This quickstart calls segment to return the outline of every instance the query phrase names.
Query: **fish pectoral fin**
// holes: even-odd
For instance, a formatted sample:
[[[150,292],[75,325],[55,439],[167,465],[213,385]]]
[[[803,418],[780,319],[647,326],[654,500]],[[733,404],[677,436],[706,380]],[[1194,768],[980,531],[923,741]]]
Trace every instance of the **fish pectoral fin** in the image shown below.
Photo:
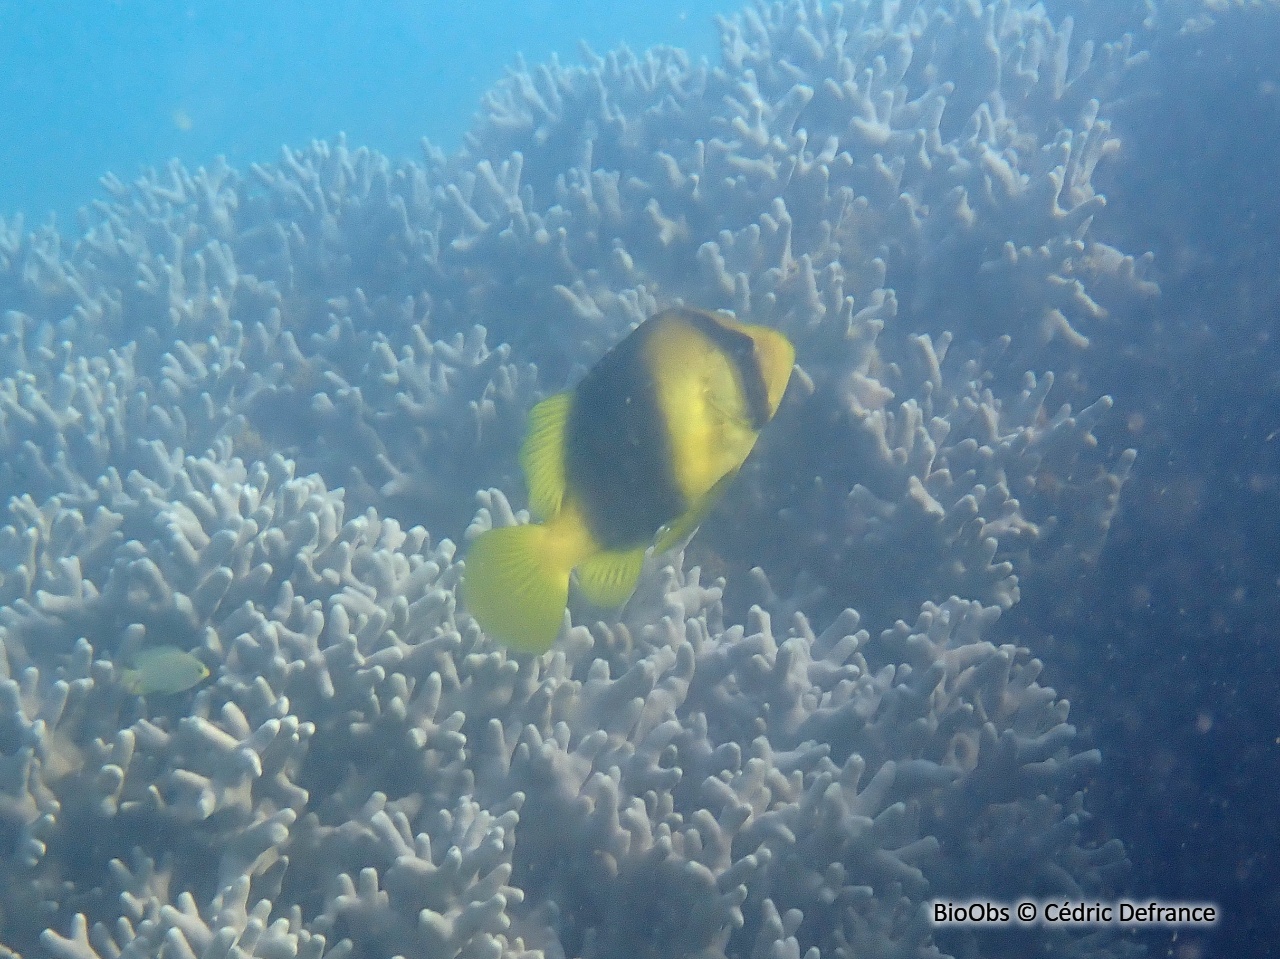
[[[736,476],[737,469],[730,471],[718,481],[689,509],[660,530],[655,543],[655,553],[663,553],[673,548],[692,535],[705,520],[725,490]]]
[[[595,554],[578,566],[579,587],[588,600],[598,606],[615,608],[624,605],[634,591],[643,565],[646,550],[642,547],[631,551],[608,551]]]
[[[462,596],[468,610],[486,633],[523,652],[540,653],[551,647],[560,632],[567,603],[570,569],[556,567],[552,539],[546,526],[524,525],[490,530],[475,539],[466,557]]]
[[[722,425],[732,425],[741,430],[751,431],[752,427],[748,419],[743,415],[730,409],[718,400],[714,391],[707,389],[705,396],[706,405],[720,417]]]
[[[559,513],[565,493],[565,432],[571,401],[571,393],[560,393],[543,400],[529,412],[527,434],[520,452],[520,462],[528,483],[531,511],[537,519],[547,520]]]

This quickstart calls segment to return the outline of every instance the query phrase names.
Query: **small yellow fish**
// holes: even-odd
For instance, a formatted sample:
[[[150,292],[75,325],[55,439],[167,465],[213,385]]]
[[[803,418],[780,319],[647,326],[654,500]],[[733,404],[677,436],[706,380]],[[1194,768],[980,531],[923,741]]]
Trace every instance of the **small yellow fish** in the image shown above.
[[[796,352],[779,331],[738,321],[728,315],[689,308],[667,309],[643,322],[599,361],[572,391],[547,398],[531,411],[521,461],[529,486],[531,511],[542,523],[490,530],[473,541],[466,562],[463,600],[484,631],[526,652],[541,652],[553,645],[562,624],[572,571],[577,570],[579,591],[597,606],[622,606],[634,590],[648,546],[662,552],[693,533],[746,459],[760,432],[777,411],[792,371]]]
[[[186,691],[206,679],[210,674],[208,667],[194,655],[175,646],[167,645],[142,650],[135,656],[132,667],[121,671],[121,686],[133,695],[170,694]]]

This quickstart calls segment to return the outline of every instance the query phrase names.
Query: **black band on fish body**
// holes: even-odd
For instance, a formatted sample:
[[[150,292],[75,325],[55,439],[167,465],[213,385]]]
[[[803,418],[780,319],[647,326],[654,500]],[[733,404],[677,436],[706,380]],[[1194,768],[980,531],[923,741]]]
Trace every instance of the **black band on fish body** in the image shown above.
[[[575,388],[566,426],[565,447],[566,485],[580,505],[593,538],[606,550],[630,549],[650,543],[656,530],[689,508],[672,475],[668,429],[654,392],[654,381],[645,359],[645,344],[656,326],[650,321],[640,326],[605,355]]]

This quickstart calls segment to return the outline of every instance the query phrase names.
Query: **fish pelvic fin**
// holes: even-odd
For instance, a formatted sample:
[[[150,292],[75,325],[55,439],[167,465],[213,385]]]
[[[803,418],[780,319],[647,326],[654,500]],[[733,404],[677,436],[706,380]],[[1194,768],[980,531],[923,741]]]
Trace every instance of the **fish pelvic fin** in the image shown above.
[[[709,491],[688,510],[660,530],[655,542],[655,553],[663,553],[675,547],[691,537],[707,518],[725,491],[737,476],[738,470],[734,469],[721,478]]]
[[[549,649],[559,635],[567,604],[571,563],[566,565],[564,550],[557,548],[557,529],[542,525],[522,525],[486,531],[474,540],[466,557],[462,593],[464,603],[486,634],[521,652],[539,654]]]
[[[627,551],[605,551],[594,554],[578,566],[579,586],[583,595],[591,602],[601,607],[619,607],[626,603],[634,591],[642,568],[645,555],[645,547]]]

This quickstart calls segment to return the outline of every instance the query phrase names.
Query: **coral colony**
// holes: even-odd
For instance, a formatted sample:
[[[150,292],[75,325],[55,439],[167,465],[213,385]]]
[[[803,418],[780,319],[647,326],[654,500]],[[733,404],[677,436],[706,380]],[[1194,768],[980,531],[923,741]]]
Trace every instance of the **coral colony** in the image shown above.
[[[759,5],[722,24],[722,63],[709,67],[666,49],[519,68],[490,93],[462,152],[401,166],[337,140],[247,170],[171,167],[129,185],[109,177],[75,244],[10,223],[0,230],[0,492],[10,498],[0,551],[0,956],[127,957],[743,957],[776,959],[1003,954],[1126,956],[1137,947],[1111,929],[933,925],[932,900],[1114,895],[1129,865],[1119,842],[1087,839],[1083,788],[1098,767],[1028,649],[992,643],[991,628],[1031,567],[1071,569],[1096,557],[1134,456],[1098,451],[1091,430],[1111,404],[1101,396],[1078,411],[1052,400],[1050,362],[1068,366],[1112,308],[1151,293],[1145,261],[1092,238],[1093,171],[1114,149],[1107,100],[1141,54],[1127,35],[1092,40],[1026,1]],[[525,517],[517,454],[529,409],[572,383],[637,321],[680,302],[782,329],[799,351],[790,395],[739,481],[721,539],[741,545],[721,576],[677,551],[649,560],[634,599],[617,615],[571,605],[572,627],[545,656],[519,656],[483,635],[457,598],[467,541]],[[162,659],[186,670],[181,676],[138,674],[138,664]]]

